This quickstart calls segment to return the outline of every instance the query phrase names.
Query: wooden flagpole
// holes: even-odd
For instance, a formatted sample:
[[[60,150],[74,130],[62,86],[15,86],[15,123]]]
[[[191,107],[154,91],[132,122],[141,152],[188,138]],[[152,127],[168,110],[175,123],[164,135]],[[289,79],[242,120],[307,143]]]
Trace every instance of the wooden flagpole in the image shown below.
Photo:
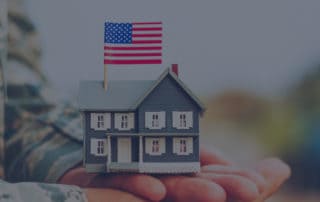
[[[104,90],[107,91],[108,85],[107,76],[108,78],[107,71],[107,64],[104,64]]]

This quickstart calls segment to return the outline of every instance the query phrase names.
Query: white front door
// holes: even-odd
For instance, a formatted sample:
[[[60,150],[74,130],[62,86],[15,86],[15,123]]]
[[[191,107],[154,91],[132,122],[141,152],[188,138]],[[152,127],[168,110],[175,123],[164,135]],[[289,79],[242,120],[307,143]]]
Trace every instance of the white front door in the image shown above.
[[[131,138],[118,138],[118,155],[118,162],[121,163],[127,163],[131,162]]]

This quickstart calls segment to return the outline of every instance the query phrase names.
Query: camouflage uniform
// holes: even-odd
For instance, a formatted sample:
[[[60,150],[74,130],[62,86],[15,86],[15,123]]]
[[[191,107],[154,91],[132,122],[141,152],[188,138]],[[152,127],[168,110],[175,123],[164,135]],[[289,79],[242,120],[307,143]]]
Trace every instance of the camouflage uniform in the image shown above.
[[[53,102],[48,95],[49,85],[40,67],[41,50],[38,41],[38,36],[35,28],[26,15],[22,0],[9,0],[8,5],[8,23],[0,22],[0,136],[0,176],[9,182],[0,181],[0,201],[87,201],[82,189],[75,186],[37,183],[35,182],[47,182],[54,183],[69,169],[81,163],[82,159],[82,134],[80,128],[80,117],[77,111],[69,105],[59,106]],[[8,51],[3,48],[7,42]],[[1,34],[8,30],[7,36]],[[11,182],[20,182],[15,184]]]

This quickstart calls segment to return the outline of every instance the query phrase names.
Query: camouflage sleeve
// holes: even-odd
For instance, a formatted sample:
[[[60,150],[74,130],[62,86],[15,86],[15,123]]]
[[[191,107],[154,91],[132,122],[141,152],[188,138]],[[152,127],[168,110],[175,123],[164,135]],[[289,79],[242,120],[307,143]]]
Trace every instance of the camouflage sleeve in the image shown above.
[[[27,181],[50,182],[55,182],[66,172],[71,168],[81,164],[82,160],[82,133],[80,129],[80,117],[77,111],[73,110],[73,108],[65,106],[61,108],[57,108],[39,116],[35,117],[26,112],[22,113],[15,113],[20,115],[20,117],[14,119],[15,125],[17,128],[12,130],[6,139],[6,165],[5,169],[6,173],[6,179],[12,182]],[[10,114],[14,114],[13,109]]]
[[[19,202],[30,201],[53,202],[86,202],[87,200],[85,195],[83,191],[79,188],[74,186],[62,185],[47,184],[35,183],[21,183],[11,184],[0,180],[0,202]]]
[[[51,93],[51,89],[46,77],[43,73],[40,63],[42,52],[39,44],[38,33],[36,28],[28,17],[24,4],[28,1],[18,0],[10,0],[8,3],[8,58],[5,70],[7,93],[7,99],[5,107],[5,170],[6,180],[13,182],[29,181],[46,182],[56,182],[66,171],[82,163],[82,134],[80,130],[80,117],[77,111],[72,107],[53,102],[54,98]]]

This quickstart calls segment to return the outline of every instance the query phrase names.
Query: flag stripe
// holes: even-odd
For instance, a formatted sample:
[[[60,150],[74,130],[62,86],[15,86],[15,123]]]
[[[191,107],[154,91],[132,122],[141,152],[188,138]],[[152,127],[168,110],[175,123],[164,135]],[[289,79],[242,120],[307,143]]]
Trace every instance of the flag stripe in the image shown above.
[[[104,56],[120,57],[139,57],[154,56],[162,56],[162,54],[160,53],[104,53]]]
[[[131,46],[123,47],[115,47],[105,46],[104,49],[107,50],[162,50],[162,47],[158,46],[142,47],[132,47],[134,46],[130,47]]]
[[[161,44],[162,42],[162,40],[134,40],[133,39],[132,44]]]
[[[160,25],[163,23],[161,22],[135,22],[131,24],[135,25]]]
[[[132,31],[162,31],[162,28],[160,27],[134,27],[133,26]]]
[[[132,37],[138,38],[141,37],[146,37],[151,38],[158,37],[162,37],[162,34],[132,34]]]
[[[104,64],[123,64],[121,65],[130,64],[161,64],[162,62],[162,60],[114,60],[106,59],[105,61],[104,59]]]

